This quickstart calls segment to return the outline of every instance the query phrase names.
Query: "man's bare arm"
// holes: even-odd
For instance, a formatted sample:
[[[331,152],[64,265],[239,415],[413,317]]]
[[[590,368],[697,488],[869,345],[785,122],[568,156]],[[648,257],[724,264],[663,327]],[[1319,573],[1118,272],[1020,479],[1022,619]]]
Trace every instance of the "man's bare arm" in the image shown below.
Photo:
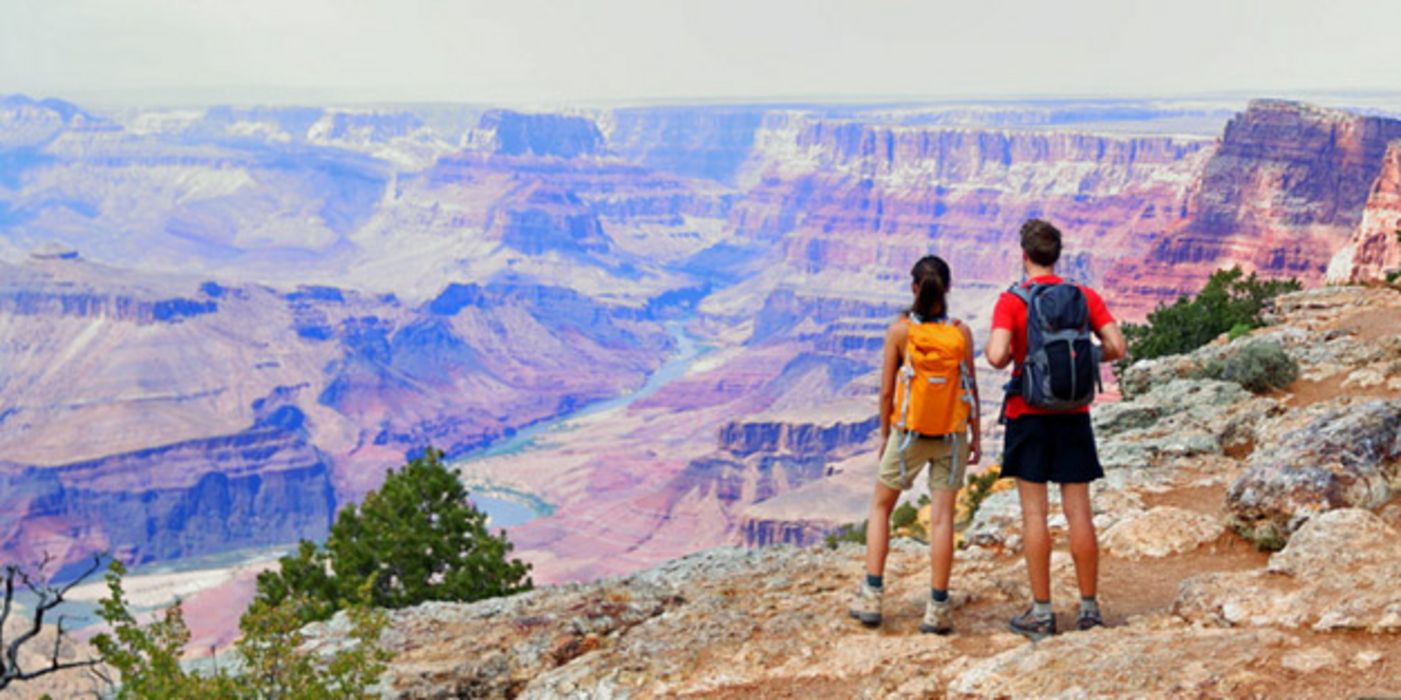
[[[966,361],[968,368],[973,404],[971,408],[970,423],[972,435],[968,460],[968,464],[977,464],[980,460],[982,452],[981,441],[981,404],[976,375],[974,342],[971,330],[966,324],[959,323],[959,328],[963,335],[967,344],[967,352]]]
[[[1109,323],[1099,329],[1097,333],[1102,345],[1101,362],[1112,362],[1127,356],[1127,348],[1125,336],[1117,323]]]
[[[994,328],[991,332],[985,351],[985,355],[989,363],[994,367],[999,369],[1005,367],[1012,361],[1010,344],[1012,335],[1010,329],[1000,328]]]

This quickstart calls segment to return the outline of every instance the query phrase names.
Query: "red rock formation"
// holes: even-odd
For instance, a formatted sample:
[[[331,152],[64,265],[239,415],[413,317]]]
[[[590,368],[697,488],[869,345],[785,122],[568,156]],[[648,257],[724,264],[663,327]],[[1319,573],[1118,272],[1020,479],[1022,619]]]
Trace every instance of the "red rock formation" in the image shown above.
[[[1401,142],[1392,142],[1383,159],[1382,170],[1370,192],[1360,225],[1352,241],[1337,254],[1329,269],[1328,278],[1339,281],[1363,282],[1384,279],[1387,272],[1401,268],[1401,224]]]
[[[1189,222],[1161,237],[1141,264],[1128,259],[1108,276],[1106,283],[1135,297],[1138,308],[1150,308],[1156,301],[1195,291],[1213,270],[1238,264],[1265,276],[1295,276],[1308,283],[1318,283],[1333,256],[1350,240],[1362,220],[1369,193],[1381,169],[1388,142],[1401,137],[1401,121],[1360,115],[1298,103],[1258,99],[1228,124],[1216,153],[1207,164],[1190,203]]]
[[[1118,258],[1142,255],[1155,237],[1183,222],[1189,185],[1210,150],[1210,143],[1188,138],[1107,136],[1051,132],[1024,132],[883,126],[851,122],[814,121],[797,118],[773,120],[757,139],[756,157],[762,164],[750,176],[756,186],[736,209],[733,219],[740,235],[780,241],[784,260],[799,273],[857,274],[866,279],[886,277],[932,249],[955,263],[961,280],[1004,284],[1017,274],[1016,234],[1025,217],[1038,216],[1054,220],[1070,235],[1068,269],[1089,278]]]

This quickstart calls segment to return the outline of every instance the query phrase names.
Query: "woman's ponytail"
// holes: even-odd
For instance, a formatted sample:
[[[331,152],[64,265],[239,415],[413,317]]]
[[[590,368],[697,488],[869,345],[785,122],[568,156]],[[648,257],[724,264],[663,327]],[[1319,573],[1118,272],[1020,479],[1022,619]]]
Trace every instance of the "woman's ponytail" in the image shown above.
[[[942,318],[946,315],[946,290],[942,281],[937,274],[928,274],[923,276],[918,280],[919,288],[911,311],[924,321],[930,321]]]

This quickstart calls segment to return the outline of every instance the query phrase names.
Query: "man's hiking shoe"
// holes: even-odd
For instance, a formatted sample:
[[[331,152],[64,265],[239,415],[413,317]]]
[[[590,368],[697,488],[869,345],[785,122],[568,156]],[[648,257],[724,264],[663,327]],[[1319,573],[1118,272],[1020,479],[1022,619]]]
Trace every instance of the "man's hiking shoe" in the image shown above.
[[[923,620],[919,628],[920,633],[946,635],[954,631],[952,621],[952,601],[948,600],[941,602],[936,602],[931,599],[926,599],[926,608]]]
[[[1027,637],[1033,641],[1039,641],[1045,638],[1056,634],[1056,621],[1054,615],[1044,618],[1038,618],[1029,610],[1024,614],[1011,618],[1009,622],[1009,630]]]
[[[874,588],[868,585],[863,581],[853,598],[849,608],[849,615],[867,626],[878,626],[881,622],[881,601],[883,593],[883,589]]]
[[[1082,631],[1104,626],[1100,611],[1087,612],[1083,611],[1079,615],[1077,621],[1077,629]]]

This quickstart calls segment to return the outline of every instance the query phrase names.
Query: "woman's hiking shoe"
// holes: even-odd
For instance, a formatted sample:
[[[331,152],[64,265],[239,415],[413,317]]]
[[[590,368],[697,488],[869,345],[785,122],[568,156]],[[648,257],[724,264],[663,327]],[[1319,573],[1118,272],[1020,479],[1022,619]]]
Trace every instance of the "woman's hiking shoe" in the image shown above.
[[[926,608],[923,620],[919,628],[920,633],[946,635],[954,631],[952,621],[952,612],[953,606],[951,600],[936,602],[931,599],[926,599]]]
[[[881,622],[881,601],[884,589],[871,587],[863,581],[853,598],[849,608],[849,615],[858,620],[863,624],[869,626],[878,626]]]
[[[1039,618],[1030,609],[1026,613],[1011,618],[1009,622],[1009,630],[1027,637],[1033,641],[1039,641],[1045,638],[1056,634],[1056,621],[1054,615]]]
[[[1077,620],[1077,629],[1082,631],[1104,626],[1101,614],[1098,610],[1093,611],[1081,611]]]

